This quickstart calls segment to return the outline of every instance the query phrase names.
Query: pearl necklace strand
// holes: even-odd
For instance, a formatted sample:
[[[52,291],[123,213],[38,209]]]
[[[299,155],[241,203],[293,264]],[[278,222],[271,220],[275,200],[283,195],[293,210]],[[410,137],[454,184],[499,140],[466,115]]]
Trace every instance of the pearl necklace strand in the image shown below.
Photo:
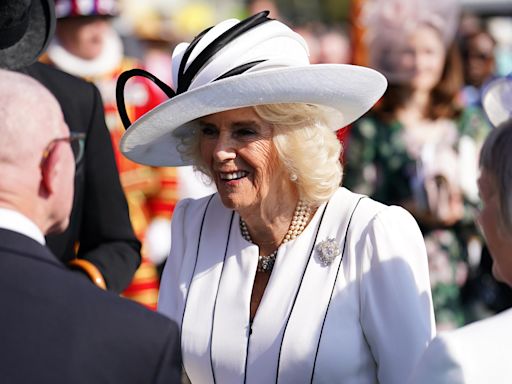
[[[311,213],[311,209],[308,204],[301,200],[299,200],[294,212],[293,217],[287,232],[280,245],[294,239],[302,233],[307,223]],[[268,256],[259,255],[257,271],[260,272],[271,272],[275,263],[278,250],[279,247]],[[241,233],[246,241],[253,242],[250,236],[247,225],[244,220],[240,218],[240,225]]]

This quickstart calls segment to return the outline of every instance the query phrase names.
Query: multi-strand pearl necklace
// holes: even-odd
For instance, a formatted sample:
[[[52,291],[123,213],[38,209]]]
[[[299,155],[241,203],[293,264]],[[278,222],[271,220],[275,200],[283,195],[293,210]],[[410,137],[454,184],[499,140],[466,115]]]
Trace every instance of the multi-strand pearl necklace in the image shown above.
[[[299,200],[294,212],[289,228],[280,245],[294,239],[302,233],[309,219],[311,213],[311,209],[308,204],[301,200]],[[275,263],[275,262],[279,246],[274,252],[267,256],[259,255],[257,271],[260,272],[271,272]],[[245,240],[252,242],[246,223],[240,217],[240,225],[241,233]]]

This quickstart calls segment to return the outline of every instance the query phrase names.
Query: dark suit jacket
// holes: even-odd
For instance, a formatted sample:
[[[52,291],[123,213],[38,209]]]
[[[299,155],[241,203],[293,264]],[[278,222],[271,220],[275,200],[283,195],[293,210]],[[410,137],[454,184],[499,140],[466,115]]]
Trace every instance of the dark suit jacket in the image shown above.
[[[0,382],[12,384],[93,384],[101,383],[124,384],[138,383],[143,384],[163,383],[170,384],[180,382],[181,365],[179,337],[177,325],[169,319],[138,304],[119,297],[113,293],[103,291],[63,266],[48,249],[30,238],[10,230],[0,229]]]
[[[105,124],[102,100],[98,90],[93,84],[41,63],[36,63],[19,71],[29,75],[38,80],[51,91],[59,102],[70,130],[87,134],[84,158],[77,169],[75,179],[75,196],[69,227],[63,234],[47,238],[48,246],[59,259],[65,263],[75,257],[74,247],[76,242],[80,243],[78,257],[88,260],[98,268],[104,276],[109,290],[120,292],[127,287],[140,263],[140,242],[136,239],[130,222],[126,200],[121,187],[113,153],[109,132]]]

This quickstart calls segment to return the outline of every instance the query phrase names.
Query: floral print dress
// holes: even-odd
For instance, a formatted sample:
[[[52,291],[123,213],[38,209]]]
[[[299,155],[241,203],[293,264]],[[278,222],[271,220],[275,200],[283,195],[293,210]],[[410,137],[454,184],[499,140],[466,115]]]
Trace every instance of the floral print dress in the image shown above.
[[[479,109],[465,109],[456,121],[442,119],[411,130],[398,121],[386,123],[370,115],[359,120],[352,126],[345,155],[343,186],[387,204],[401,205],[407,208],[406,202],[414,202],[415,207],[429,206],[429,199],[425,191],[426,180],[441,174],[461,191],[461,210],[462,218],[453,225],[447,226],[423,222],[421,217],[416,217],[423,233],[427,250],[432,293],[438,330],[457,328],[465,323],[464,309],[461,300],[461,291],[468,274],[468,262],[480,256],[481,241],[474,223],[475,213],[478,203],[478,191],[476,185],[479,149],[489,130],[489,126]]]

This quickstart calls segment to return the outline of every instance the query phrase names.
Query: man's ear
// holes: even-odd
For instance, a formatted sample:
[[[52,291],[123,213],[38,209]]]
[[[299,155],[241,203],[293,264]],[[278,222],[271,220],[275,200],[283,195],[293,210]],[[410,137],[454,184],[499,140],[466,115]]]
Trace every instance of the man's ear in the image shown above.
[[[48,153],[41,163],[41,179],[40,192],[47,196],[54,193],[56,187],[55,182],[56,176],[59,170],[59,146],[57,142],[56,145],[54,145],[50,148]]]

